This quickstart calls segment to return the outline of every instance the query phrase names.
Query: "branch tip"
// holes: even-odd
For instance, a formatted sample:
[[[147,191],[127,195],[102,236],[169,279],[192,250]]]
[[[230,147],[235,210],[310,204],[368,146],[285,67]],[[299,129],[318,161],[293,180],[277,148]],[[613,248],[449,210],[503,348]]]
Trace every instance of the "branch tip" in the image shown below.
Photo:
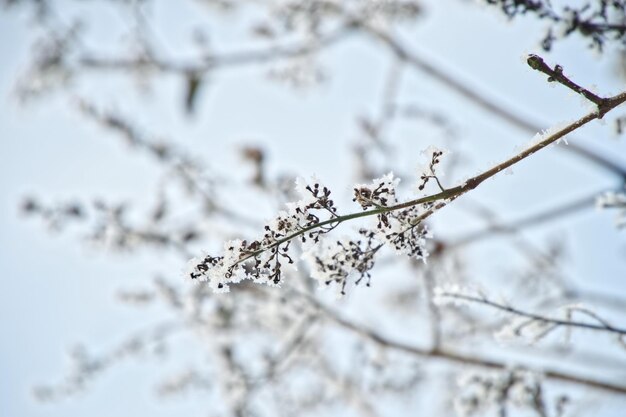
[[[539,56],[534,54],[530,54],[527,59],[528,65],[533,69],[548,75],[547,82],[556,82],[583,96],[588,100],[595,104],[598,108],[598,118],[602,118],[605,113],[610,109],[609,99],[603,98],[595,94],[589,90],[577,84],[564,75],[562,66],[557,64],[552,68]]]

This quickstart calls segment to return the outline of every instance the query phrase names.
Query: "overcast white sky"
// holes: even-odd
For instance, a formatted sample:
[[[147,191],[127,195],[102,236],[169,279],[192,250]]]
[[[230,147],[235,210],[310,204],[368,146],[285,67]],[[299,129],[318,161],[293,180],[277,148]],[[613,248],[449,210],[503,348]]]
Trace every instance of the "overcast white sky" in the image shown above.
[[[18,213],[20,197],[32,193],[52,202],[70,198],[97,198],[151,200],[158,169],[144,156],[133,154],[116,139],[76,115],[62,94],[32,104],[20,105],[13,94],[15,81],[26,66],[32,37],[27,12],[0,13],[0,264],[3,273],[0,282],[0,416],[79,416],[140,415],[160,416],[191,415],[208,409],[197,397],[187,401],[155,402],[150,388],[162,365],[153,359],[130,362],[106,374],[81,396],[52,405],[33,402],[31,387],[59,379],[66,371],[65,353],[75,342],[106,351],[129,333],[156,321],[163,311],[139,312],[115,303],[115,290],[140,283],[156,272],[175,276],[183,267],[183,260],[173,255],[161,257],[157,268],[150,253],[127,255],[104,253],[81,244],[79,228],[60,234],[48,234],[37,221],[23,220]],[[102,90],[89,91],[117,108],[136,113],[139,122],[153,132],[164,132],[210,159],[212,167],[233,170],[239,162],[235,151],[241,143],[263,143],[269,152],[272,169],[307,176],[315,174],[347,196],[352,179],[346,152],[354,135],[354,115],[376,109],[370,104],[380,95],[382,75],[390,63],[385,51],[361,39],[354,39],[323,55],[332,76],[328,84],[308,93],[295,93],[267,82],[255,68],[220,74],[201,97],[198,116],[190,123],[178,104],[183,82],[166,78],[149,98],[121,97],[119,91],[106,91],[106,85],[117,81],[104,78]],[[471,2],[447,0],[427,2],[430,13],[410,37],[404,36],[405,43],[504,104],[547,126],[582,116],[588,109],[562,88],[549,88],[542,76],[529,70],[520,56],[536,50],[541,26],[527,21],[511,25],[495,13]],[[515,175],[490,181],[477,195],[509,218],[617,185],[615,180],[554,147],[515,168]],[[592,211],[558,222],[541,236],[552,232],[570,237],[574,273],[581,285],[626,295],[625,235],[613,229],[611,214]],[[507,156],[532,138],[526,134],[492,119],[453,93],[444,92],[426,76],[410,76],[402,95],[451,113],[462,131],[463,148],[472,156],[469,175]],[[612,62],[584,50],[577,44],[565,42],[547,59],[562,63],[582,85],[596,84],[602,93],[616,93],[624,82],[613,76]],[[575,136],[610,153],[626,165],[626,143],[610,135],[608,125],[583,129]],[[156,9],[157,31],[169,19],[192,19],[195,14],[163,0]],[[453,235],[464,226],[444,219],[435,219],[435,233]],[[404,172],[412,170],[413,158],[402,158],[398,163]],[[112,11],[105,22],[117,21],[121,28],[126,22]],[[604,415],[618,415],[617,405],[611,404]],[[415,143],[416,150],[429,144]]]

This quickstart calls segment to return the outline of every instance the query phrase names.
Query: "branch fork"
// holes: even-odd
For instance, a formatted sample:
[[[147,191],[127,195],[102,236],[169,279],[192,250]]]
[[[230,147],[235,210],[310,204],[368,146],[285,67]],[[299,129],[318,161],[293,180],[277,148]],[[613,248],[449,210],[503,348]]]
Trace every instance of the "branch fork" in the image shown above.
[[[539,56],[531,53],[527,59],[528,65],[533,69],[548,75],[547,82],[556,82],[583,96],[588,100],[596,105],[598,109],[598,118],[600,119],[615,106],[614,102],[615,98],[604,98],[599,96],[587,89],[579,85],[573,81],[563,73],[563,67],[557,64],[552,68]]]

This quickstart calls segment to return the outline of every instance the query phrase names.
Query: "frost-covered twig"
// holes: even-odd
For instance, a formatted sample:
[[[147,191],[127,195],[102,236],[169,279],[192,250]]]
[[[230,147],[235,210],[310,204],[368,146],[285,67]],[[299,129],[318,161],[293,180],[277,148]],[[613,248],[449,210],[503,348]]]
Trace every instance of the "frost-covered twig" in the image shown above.
[[[445,349],[429,349],[411,345],[398,341],[393,340],[365,326],[353,322],[344,318],[312,297],[305,294],[298,293],[315,306],[327,317],[340,326],[364,337],[375,343],[385,347],[421,357],[428,357],[458,364],[476,366],[489,369],[509,369],[508,361],[501,361],[460,353]],[[556,370],[544,369],[542,373],[545,378],[586,386],[615,393],[626,394],[626,385],[588,378]]]
[[[415,51],[408,48],[398,39],[388,32],[360,23],[359,29],[379,41],[391,51],[396,57],[410,66],[440,82],[442,86],[453,91],[490,114],[522,130],[532,134],[542,130],[541,126],[526,119],[516,112],[508,109],[500,103],[478,90],[469,83],[460,80],[430,60],[421,56]],[[595,151],[574,143],[569,146],[561,148],[567,151],[573,152],[622,178],[626,178],[626,168],[620,164]]]
[[[559,326],[575,327],[593,330],[605,331],[623,336],[626,335],[626,329],[613,326],[593,313],[593,318],[601,324],[552,318],[529,312],[524,311],[510,306],[498,303],[483,297],[450,292],[442,292],[439,296],[486,305],[511,314],[517,316],[523,317],[546,324],[551,324]],[[576,311],[584,311],[579,308],[576,308]],[[590,310],[584,310],[586,313]]]
[[[555,65],[553,69],[547,64],[544,61],[539,55],[532,54],[528,57],[527,61],[530,67],[547,75],[548,75],[548,82],[556,82],[583,96],[588,100],[597,105],[601,112],[604,105],[605,105],[606,99],[602,98],[585,88],[577,84],[568,77],[564,75],[562,65]]]
[[[525,150],[456,186],[431,195],[400,203],[396,202],[395,189],[397,182],[391,174],[375,181],[372,186],[362,186],[355,188],[355,199],[365,211],[339,216],[330,197],[330,190],[317,183],[305,188],[311,195],[289,207],[289,212],[282,213],[271,224],[265,226],[265,236],[259,240],[226,242],[224,256],[208,256],[191,260],[189,275],[192,279],[208,280],[214,290],[227,291],[229,283],[237,283],[244,279],[251,279],[258,283],[279,284],[281,280],[281,258],[292,264],[294,260],[288,255],[290,242],[298,237],[304,242],[307,236],[317,244],[321,235],[329,232],[344,222],[364,217],[377,216],[378,220],[377,230],[383,233],[382,243],[389,243],[396,249],[424,259],[427,254],[420,243],[426,235],[416,227],[436,211],[455,199],[476,188],[485,181],[548,146],[595,119],[600,119],[606,113],[626,101],[626,91],[616,96],[604,99],[603,107],[559,129],[552,129],[537,138],[536,143]],[[372,268],[370,247],[364,251],[360,247],[360,242],[350,246],[354,257],[333,259],[338,266],[347,263],[363,277]],[[315,210],[330,213],[330,217],[323,221],[311,211]],[[366,230],[362,234],[369,239],[369,246],[375,234]],[[338,277],[345,286],[345,279],[351,270],[347,270]],[[338,279],[331,273],[325,283]],[[244,266],[245,261],[254,261],[254,265]],[[409,230],[412,236],[404,235]],[[270,251],[270,256],[261,256]],[[394,224],[390,223],[390,218],[394,218]],[[320,265],[320,257],[315,261]]]

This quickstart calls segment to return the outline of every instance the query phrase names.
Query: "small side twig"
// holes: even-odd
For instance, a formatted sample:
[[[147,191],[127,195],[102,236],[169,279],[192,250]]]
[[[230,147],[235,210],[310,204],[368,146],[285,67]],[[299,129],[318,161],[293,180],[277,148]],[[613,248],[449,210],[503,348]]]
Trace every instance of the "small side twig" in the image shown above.
[[[533,313],[523,311],[516,308],[501,304],[495,302],[485,298],[457,293],[443,292],[439,296],[447,297],[485,305],[511,314],[517,316],[525,317],[542,323],[560,326],[575,327],[593,330],[604,331],[616,334],[622,336],[626,335],[626,329],[616,327],[601,319],[594,313],[592,317],[600,324],[579,321],[556,319]],[[580,311],[591,316],[588,311],[578,308],[574,311]]]
[[[421,56],[415,51],[410,49],[389,33],[361,22],[357,26],[362,32],[374,38],[386,47],[399,59],[411,67],[436,80],[446,87],[490,114],[524,131],[534,134],[542,129],[541,125],[528,120],[522,117],[516,112],[508,109],[497,101],[490,98],[482,92],[457,78],[443,68],[439,67],[431,60]],[[626,178],[626,170],[619,162],[605,156],[592,149],[574,143],[561,149],[578,154],[597,165],[615,174],[621,179]],[[613,103],[612,98],[606,103]]]
[[[597,95],[585,88],[579,85],[563,74],[563,67],[557,64],[552,68],[539,56],[534,54],[530,54],[527,60],[528,65],[533,69],[548,75],[548,82],[556,82],[583,96],[588,100],[598,106],[598,109],[601,119],[608,110],[607,105],[610,99],[603,98]]]
[[[293,292],[302,297],[314,306],[330,320],[339,326],[351,331],[376,344],[391,349],[420,357],[426,357],[459,364],[477,366],[487,369],[507,369],[508,364],[502,361],[459,353],[450,350],[440,349],[434,350],[406,344],[391,339],[369,328],[346,319],[314,298],[307,294]],[[543,374],[546,378],[580,385],[620,394],[626,394],[626,386],[610,382],[597,380],[555,370],[544,369]]]

